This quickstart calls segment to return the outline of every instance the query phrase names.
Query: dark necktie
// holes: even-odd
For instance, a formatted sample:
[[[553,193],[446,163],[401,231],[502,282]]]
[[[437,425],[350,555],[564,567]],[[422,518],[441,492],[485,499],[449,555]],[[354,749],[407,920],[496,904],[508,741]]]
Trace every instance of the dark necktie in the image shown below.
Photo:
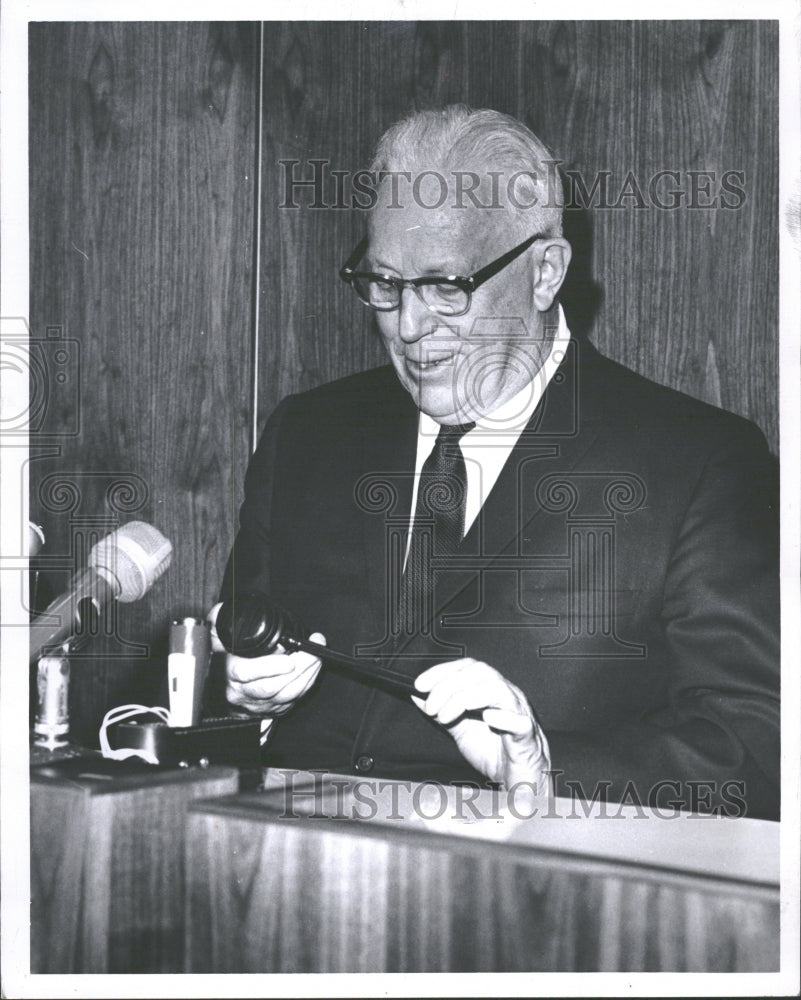
[[[422,467],[417,494],[412,532],[405,569],[401,583],[398,608],[398,642],[407,636],[429,634],[434,611],[433,602],[433,559],[448,556],[456,551],[463,538],[467,487],[465,463],[459,445],[461,439],[476,424],[440,426],[435,445]]]

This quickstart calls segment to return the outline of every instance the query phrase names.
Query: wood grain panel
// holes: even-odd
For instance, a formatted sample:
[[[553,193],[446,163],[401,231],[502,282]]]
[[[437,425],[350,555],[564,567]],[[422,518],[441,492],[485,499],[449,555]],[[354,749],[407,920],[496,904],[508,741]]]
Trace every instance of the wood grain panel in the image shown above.
[[[143,655],[163,637],[170,617],[203,613],[213,602],[232,539],[243,470],[231,457],[247,452],[254,168],[256,27],[236,24],[32,24],[30,31],[31,324],[35,338],[61,332],[81,358],[64,401],[46,411],[41,432],[32,437],[31,490],[33,516],[44,525],[50,561],[64,568],[53,585],[63,587],[90,526],[102,533],[132,517],[153,523],[174,543],[173,566],[147,599],[119,610],[118,618],[101,629],[146,647],[131,650],[115,638],[93,642],[90,652],[104,656],[73,669],[75,735],[87,739],[110,704],[154,698],[163,667],[126,664],[125,653]],[[71,418],[70,406],[80,424],[75,436],[58,437]]]
[[[510,838],[500,837],[496,819],[473,824],[468,831],[443,819],[434,833],[414,815],[400,819],[386,789],[393,782],[361,783],[357,809],[371,803],[378,808],[373,820],[357,821],[344,804],[335,815],[321,798],[321,816],[290,819],[282,795],[245,795],[196,804],[190,807],[187,832],[188,911],[187,972],[278,972],[663,971],[768,971],[778,966],[778,896],[775,889],[732,879],[723,855],[714,874],[662,868],[576,852],[575,833],[592,834],[593,819],[587,817],[561,828],[561,849],[545,848],[538,838],[552,833],[546,818],[517,827]],[[659,820],[637,831],[640,855],[661,859],[666,842],[684,839],[684,830]],[[603,819],[619,831],[633,819]],[[755,827],[753,845],[764,846]]]
[[[269,24],[266,51],[264,180],[265,184],[262,350],[266,363],[258,409],[262,420],[284,395],[384,361],[368,315],[356,308],[335,274],[363,227],[345,211],[304,208],[280,212],[280,158],[323,159],[346,171],[367,164],[371,147],[385,126],[414,109],[458,101],[497,108],[522,118],[551,147],[565,169],[578,172],[590,191],[595,177],[608,171],[608,208],[600,207],[597,193],[588,210],[568,211],[565,228],[577,252],[563,297],[570,322],[609,355],[650,377],[756,420],[775,449],[778,442],[777,361],[778,278],[777,193],[777,25],[771,22],[408,22]],[[678,170],[681,199],[675,211],[656,206],[648,185],[661,170]],[[721,180],[726,171],[743,172],[728,182],[745,190],[743,203],[734,209],[720,208]],[[656,199],[670,204],[665,178],[656,189]],[[703,208],[713,196],[719,207]]]
[[[385,126],[380,116],[385,111],[380,100],[365,100],[378,73],[379,50],[387,36],[357,23],[323,24],[269,24],[265,26],[265,74],[263,128],[263,199],[260,343],[264,376],[260,386],[259,411],[262,420],[284,395],[381,362],[380,346],[365,321],[364,308],[339,281],[335,273],[362,234],[363,219],[345,209],[312,209],[312,192],[299,189],[296,196],[286,198],[286,176],[307,180],[313,176],[312,160],[321,160],[321,170],[351,170],[365,163],[374,134]],[[395,66],[411,60],[413,39],[408,31],[395,31],[398,62],[387,64],[388,76],[393,79]],[[400,87],[395,91],[402,102],[408,91]],[[298,161],[294,166],[281,166],[281,161]],[[325,198],[331,195],[326,183]]]
[[[157,771],[136,775],[109,772],[108,762],[82,761],[85,777],[74,760],[31,775],[31,970],[35,973],[182,972],[184,929],[184,818],[191,799],[231,794],[238,788],[238,772],[229,768],[182,771]],[[99,778],[90,777],[104,765]]]
[[[336,207],[335,183],[329,178],[324,192],[329,208],[312,208],[313,193],[298,189],[295,209],[281,208],[285,203],[287,170],[280,160],[297,160],[294,177],[312,179],[311,160],[324,160],[326,172],[340,170],[352,173],[367,166],[376,139],[387,127],[414,108],[431,107],[464,99],[466,82],[467,26],[457,23],[415,22],[319,23],[266,24],[263,175],[264,185],[261,343],[264,377],[260,387],[259,412],[262,421],[284,395],[385,362],[385,356],[366,310],[337,278],[337,271],[366,228],[364,211]],[[344,201],[352,203],[350,184]]]
[[[525,95],[526,120],[565,161],[564,168],[580,172],[588,189],[602,171],[609,171],[609,208],[601,208],[597,195],[589,212],[568,213],[566,224],[586,257],[573,270],[598,303],[589,334],[603,352],[654,379],[756,420],[776,450],[778,441],[777,356],[778,345],[777,26],[767,22],[605,22],[524,26],[520,89]],[[678,171],[682,202],[675,210],[660,208],[649,195],[649,182],[662,170]],[[744,202],[733,210],[721,207],[721,181],[727,171],[743,172],[728,182],[744,188]],[[584,291],[577,281],[569,282],[566,307],[584,321]],[[620,197],[630,170],[643,194]],[[656,196],[669,205],[668,185],[662,180]],[[736,205],[740,198],[728,194],[725,200]],[[715,197],[718,208],[705,207]]]

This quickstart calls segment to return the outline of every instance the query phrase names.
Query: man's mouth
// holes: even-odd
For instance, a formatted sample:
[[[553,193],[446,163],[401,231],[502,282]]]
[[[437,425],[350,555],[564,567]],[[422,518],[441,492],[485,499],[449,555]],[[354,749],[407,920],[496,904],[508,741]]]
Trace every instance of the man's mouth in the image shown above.
[[[422,371],[442,367],[446,365],[452,360],[454,356],[453,352],[444,352],[427,352],[424,357],[406,356],[406,361],[413,369]]]

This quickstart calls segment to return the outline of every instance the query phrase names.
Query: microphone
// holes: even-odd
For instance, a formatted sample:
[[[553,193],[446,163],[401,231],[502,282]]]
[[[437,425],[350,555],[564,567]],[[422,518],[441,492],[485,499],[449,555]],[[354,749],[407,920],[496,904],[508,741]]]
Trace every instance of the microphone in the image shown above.
[[[246,591],[236,593],[221,604],[215,624],[218,637],[227,651],[244,658],[253,658],[273,653],[281,646],[287,652],[302,650],[318,656],[329,665],[342,668],[371,683],[378,683],[400,694],[421,694],[414,686],[414,679],[384,666],[379,658],[357,658],[306,639],[308,633],[293,616],[271,601],[261,591]]]
[[[81,602],[88,600],[96,613],[111,600],[116,599],[123,603],[131,603],[143,597],[170,565],[172,549],[171,543],[152,525],[132,520],[102,539],[90,550],[87,567],[75,574],[66,593],[52,601],[41,615],[32,622],[30,628],[30,659],[35,660],[46,647],[62,644],[80,630],[82,622]]]
[[[45,537],[42,527],[30,521],[29,520],[27,539],[27,550],[26,555],[29,560],[35,558],[45,543]]]
[[[169,711],[169,726],[196,726],[200,721],[205,685],[208,673],[211,651],[210,626],[204,619],[189,618],[173,621],[170,627],[168,665]]]
[[[53,596],[36,559],[45,542],[45,537],[42,527],[29,520],[26,541],[26,554],[29,563],[28,572],[28,600],[29,618],[31,619],[40,612]]]

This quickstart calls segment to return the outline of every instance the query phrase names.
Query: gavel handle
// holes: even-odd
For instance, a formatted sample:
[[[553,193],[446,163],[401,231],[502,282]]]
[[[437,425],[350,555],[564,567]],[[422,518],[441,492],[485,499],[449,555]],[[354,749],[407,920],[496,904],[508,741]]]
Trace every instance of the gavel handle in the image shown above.
[[[414,686],[414,679],[383,666],[379,658],[356,658],[332,649],[326,646],[309,641],[283,636],[280,643],[288,650],[302,650],[318,656],[332,666],[339,666],[356,674],[373,683],[378,681],[398,694],[407,695],[414,694],[423,699],[425,695]],[[483,709],[471,709],[464,712],[461,717],[483,721]]]
[[[281,644],[289,650],[302,650],[319,657],[332,665],[338,665],[371,681],[379,681],[399,694],[423,696],[414,686],[414,679],[383,665],[378,657],[366,658],[353,657],[317,643],[292,637],[281,637]]]

